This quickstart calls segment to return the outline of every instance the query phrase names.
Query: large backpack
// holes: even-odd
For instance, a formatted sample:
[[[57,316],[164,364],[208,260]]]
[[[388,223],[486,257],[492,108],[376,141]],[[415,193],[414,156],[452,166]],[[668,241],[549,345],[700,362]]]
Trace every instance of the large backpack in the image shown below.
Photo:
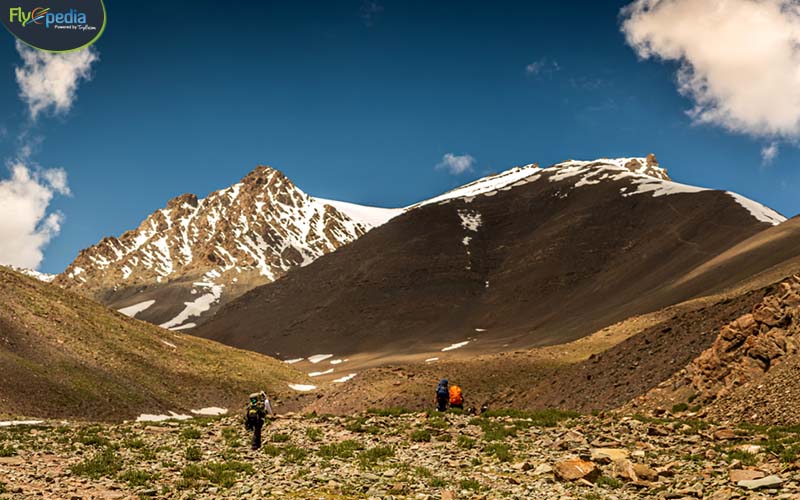
[[[463,404],[463,399],[462,392],[460,387],[456,385],[451,385],[449,388],[449,401],[450,405],[459,405]]]
[[[247,408],[245,417],[246,423],[246,427],[249,429],[255,427],[258,423],[260,419],[259,418],[260,408],[258,403],[254,404],[249,404]]]
[[[437,388],[437,397],[442,398],[449,398],[448,382],[446,380],[442,380],[439,384]]]

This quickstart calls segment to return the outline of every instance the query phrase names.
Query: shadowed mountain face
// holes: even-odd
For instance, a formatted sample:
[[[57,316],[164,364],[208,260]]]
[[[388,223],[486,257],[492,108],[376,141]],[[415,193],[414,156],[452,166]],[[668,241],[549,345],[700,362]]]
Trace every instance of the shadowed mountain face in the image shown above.
[[[156,327],[121,315],[81,296],[0,266],[0,414],[56,418],[89,418],[95,420],[131,418],[143,413],[185,412],[210,406],[238,407],[249,392],[268,386],[274,395],[284,400],[295,395],[287,385],[306,381],[304,375],[273,359]]]
[[[437,352],[451,344],[469,341],[464,351],[490,352],[509,348],[563,343],[588,334],[617,321],[720,289],[721,283],[735,283],[752,273],[728,267],[721,273],[712,268],[686,279],[686,275],[731,247],[783,220],[779,214],[733,193],[706,190],[671,182],[652,156],[645,159],[598,160],[593,162],[569,161],[543,170],[530,165],[482,180],[416,206],[350,244],[267,286],[256,288],[223,308],[195,333],[239,347],[293,358],[324,352],[345,355],[359,353],[391,354]]]

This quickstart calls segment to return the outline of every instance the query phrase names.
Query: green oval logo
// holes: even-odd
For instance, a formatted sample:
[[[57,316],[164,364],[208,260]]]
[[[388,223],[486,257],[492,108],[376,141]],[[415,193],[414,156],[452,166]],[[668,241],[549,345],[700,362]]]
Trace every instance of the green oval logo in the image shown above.
[[[66,52],[81,49],[92,44],[100,38],[106,26],[106,11],[102,0],[12,0],[3,3],[0,19],[7,30],[22,42],[34,48],[50,52]]]

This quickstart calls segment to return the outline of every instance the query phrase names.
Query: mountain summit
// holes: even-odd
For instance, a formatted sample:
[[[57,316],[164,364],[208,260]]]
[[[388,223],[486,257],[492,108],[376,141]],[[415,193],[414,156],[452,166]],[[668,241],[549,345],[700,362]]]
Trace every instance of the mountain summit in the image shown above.
[[[137,317],[161,324],[168,328],[190,327],[202,315],[224,300],[228,300],[257,285],[274,281],[292,268],[305,265],[363,235],[371,226],[369,220],[355,220],[331,204],[317,200],[303,192],[278,170],[265,166],[258,166],[238,183],[199,199],[195,194],[183,194],[169,201],[165,208],[153,212],[137,228],[118,237],[109,237],[84,250],[56,280],[57,284],[83,293]],[[382,213],[382,209],[360,206],[362,214]]]
[[[300,358],[323,352],[342,358],[382,360],[416,357],[421,361],[569,342],[631,316],[651,312],[737,283],[764,269],[708,267],[715,258],[741,242],[786,220],[778,213],[738,194],[675,183],[652,154],[643,158],[571,160],[543,168],[533,164],[517,167],[473,182],[407,208],[405,212],[338,251],[271,284],[255,288],[224,307],[193,333],[223,343],[272,355]]]

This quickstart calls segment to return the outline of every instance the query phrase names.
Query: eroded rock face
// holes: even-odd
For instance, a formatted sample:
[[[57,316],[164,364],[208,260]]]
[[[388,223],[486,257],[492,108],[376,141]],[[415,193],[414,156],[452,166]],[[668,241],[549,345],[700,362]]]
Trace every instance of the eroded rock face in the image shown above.
[[[667,381],[630,404],[637,407],[663,410],[676,403],[685,403],[702,408],[702,414],[721,420],[742,420],[762,424],[781,423],[787,425],[800,422],[795,406],[800,400],[800,393],[794,382],[800,367],[800,277],[795,275],[777,285],[777,291],[767,296],[748,313],[722,327],[712,345]]]
[[[778,293],[766,297],[752,311],[723,327],[713,345],[687,366],[683,375],[704,401],[711,401],[728,395],[736,388],[759,377],[789,356],[797,354],[800,347],[800,338],[797,334],[800,318],[800,278],[795,277],[780,284]]]

